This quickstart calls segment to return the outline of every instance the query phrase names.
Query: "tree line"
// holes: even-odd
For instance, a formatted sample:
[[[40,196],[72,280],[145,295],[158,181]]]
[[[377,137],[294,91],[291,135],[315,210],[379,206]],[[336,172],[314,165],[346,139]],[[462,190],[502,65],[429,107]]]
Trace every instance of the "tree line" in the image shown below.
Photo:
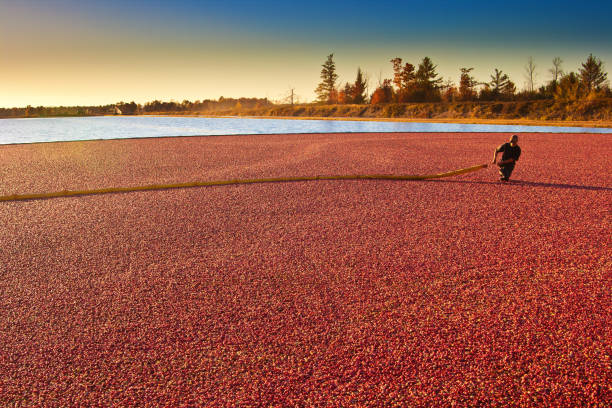
[[[428,102],[489,101],[514,101],[548,99],[564,101],[573,101],[586,98],[612,97],[612,93],[602,61],[591,54],[576,72],[565,72],[562,67],[563,60],[559,57],[555,57],[549,70],[552,78],[536,90],[535,85],[536,66],[532,56],[528,59],[525,69],[526,88],[519,92],[514,82],[502,70],[495,68],[488,81],[479,81],[472,75],[473,67],[464,67],[460,69],[459,84],[443,80],[436,71],[437,67],[429,57],[424,57],[418,67],[397,57],[390,60],[393,70],[393,78],[381,79],[371,95],[367,94],[367,82],[361,69],[357,68],[357,77],[353,83],[346,82],[344,86],[339,85],[333,54],[329,54],[322,66],[320,77],[321,81],[315,90],[318,102],[328,104],[369,104]]]
[[[585,99],[611,98],[612,93],[602,61],[591,54],[577,71],[564,72],[561,57],[555,57],[549,70],[550,80],[536,90],[535,83],[536,66],[533,58],[529,58],[525,67],[526,87],[520,91],[506,73],[496,67],[487,81],[479,81],[472,75],[473,67],[460,68],[459,83],[455,84],[451,80],[444,81],[437,72],[437,67],[430,58],[426,57],[416,66],[397,57],[390,60],[393,71],[393,78],[381,79],[370,95],[367,76],[359,67],[354,82],[347,82],[343,85],[339,84],[333,54],[329,54],[322,66],[321,81],[315,90],[318,104],[375,104],[426,102],[526,101],[531,100],[551,100],[569,102]],[[95,106],[75,106],[63,107],[27,106],[23,108],[0,108],[0,117],[90,116],[114,114],[128,115],[161,113],[180,114],[187,113],[222,114],[226,112],[238,112],[264,110],[275,104],[266,98],[227,98],[221,97],[217,100],[206,99],[197,101],[167,102],[156,100],[143,104],[120,102],[114,104]]]
[[[30,106],[15,108],[0,108],[0,117],[25,117],[90,116],[119,114],[126,115],[161,113],[213,113],[222,111],[259,108],[273,105],[267,98],[227,98],[221,97],[217,100],[198,100],[194,102],[187,100],[180,102],[171,101],[167,102],[156,100],[142,104],[138,104],[132,101],[128,103],[122,101],[115,104],[92,106],[68,106],[50,107],[40,106],[36,107]]]

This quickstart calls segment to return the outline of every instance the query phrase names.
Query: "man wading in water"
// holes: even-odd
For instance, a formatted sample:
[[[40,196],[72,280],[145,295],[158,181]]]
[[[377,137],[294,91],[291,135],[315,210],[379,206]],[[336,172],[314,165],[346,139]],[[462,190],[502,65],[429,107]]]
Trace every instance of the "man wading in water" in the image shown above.
[[[518,140],[518,135],[513,135],[510,140],[510,141],[501,145],[495,150],[492,164],[496,164],[497,157],[498,153],[503,152],[502,158],[497,164],[499,167],[500,181],[507,182],[515,166],[516,161],[520,158],[521,150],[517,144]]]

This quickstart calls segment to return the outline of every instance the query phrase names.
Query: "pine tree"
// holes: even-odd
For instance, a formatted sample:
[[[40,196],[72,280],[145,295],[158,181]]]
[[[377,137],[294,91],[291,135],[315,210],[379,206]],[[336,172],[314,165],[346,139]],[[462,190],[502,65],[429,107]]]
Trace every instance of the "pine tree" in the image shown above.
[[[351,95],[352,103],[359,104],[363,104],[366,99],[366,89],[367,85],[360,68],[358,68],[356,79],[351,89],[352,93]]]
[[[603,70],[603,65],[602,61],[590,54],[586,62],[582,64],[582,68],[579,70],[581,82],[589,94],[592,91],[600,91],[602,84],[607,80],[607,74]]]
[[[320,76],[322,80],[314,92],[317,94],[319,102],[333,103],[335,98],[334,99],[334,95],[337,94],[336,89],[336,83],[338,76],[336,73],[336,69],[335,64],[333,60],[333,53],[328,55],[327,59],[323,65],[322,63],[322,68]]]
[[[489,84],[491,87],[492,95],[494,99],[497,99],[504,91],[509,89],[510,84],[514,85],[509,79],[508,75],[503,73],[502,71],[495,68],[495,71],[493,75],[491,75],[491,81]]]
[[[401,77],[402,88],[398,95],[398,102],[407,102],[414,98],[413,94],[415,90],[415,78],[416,78],[414,65],[406,62],[402,69],[400,77]]]
[[[474,88],[477,84],[477,81],[469,73],[475,68],[461,68],[461,73],[459,87],[459,95],[461,100],[466,101],[470,101],[475,99],[476,95]]]
[[[438,78],[436,71],[437,66],[433,64],[433,63],[429,57],[424,57],[415,75],[417,89],[422,100],[435,100],[440,98],[439,87],[443,80],[442,78]]]
[[[516,87],[514,83],[510,80],[508,79],[503,85],[501,91],[504,98],[508,100],[512,98],[516,92]]]

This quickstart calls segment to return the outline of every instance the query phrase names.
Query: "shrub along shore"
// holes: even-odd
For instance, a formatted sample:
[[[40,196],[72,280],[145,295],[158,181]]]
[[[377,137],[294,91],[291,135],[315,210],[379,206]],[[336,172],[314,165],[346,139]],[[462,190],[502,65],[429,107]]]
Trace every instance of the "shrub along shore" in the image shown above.
[[[251,109],[234,109],[215,113],[219,115],[273,117],[342,118],[357,118],[446,121],[472,122],[487,121],[507,121],[514,122],[519,121],[567,123],[576,122],[597,122],[601,125],[608,126],[612,123],[612,99],[600,99],[589,101],[560,102],[549,100],[502,102],[408,103],[401,103],[366,105],[342,105],[338,104],[330,105],[311,104],[295,105],[274,105],[266,107]]]

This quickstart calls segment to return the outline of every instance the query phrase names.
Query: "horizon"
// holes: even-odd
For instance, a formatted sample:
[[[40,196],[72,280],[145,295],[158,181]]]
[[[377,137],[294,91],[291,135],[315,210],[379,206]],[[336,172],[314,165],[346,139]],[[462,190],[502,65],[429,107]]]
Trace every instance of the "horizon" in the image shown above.
[[[474,67],[473,75],[480,82],[488,81],[495,67],[507,73],[520,90],[524,87],[524,66],[531,55],[536,65],[536,87],[549,81],[553,57],[562,57],[564,72],[577,71],[590,53],[602,60],[606,71],[612,59],[612,28],[606,23],[612,4],[600,0],[578,8],[570,1],[527,2],[473,1],[469,6],[446,1],[433,6],[421,0],[400,5],[384,0],[374,10],[364,2],[337,1],[331,4],[316,0],[306,6],[274,1],[253,2],[232,0],[222,3],[181,0],[171,4],[141,0],[79,3],[75,0],[0,0],[0,34],[9,40],[0,44],[1,54],[5,57],[0,67],[3,82],[0,93],[0,108],[34,106],[98,106],[132,101],[141,104],[155,100],[173,101],[250,97],[280,101],[293,87],[300,103],[314,101],[322,63],[333,52],[340,85],[354,81],[358,66],[368,75],[370,94],[380,79],[392,77],[391,58],[398,57],[417,66],[426,55],[432,59],[441,78],[458,84],[461,67]]]

